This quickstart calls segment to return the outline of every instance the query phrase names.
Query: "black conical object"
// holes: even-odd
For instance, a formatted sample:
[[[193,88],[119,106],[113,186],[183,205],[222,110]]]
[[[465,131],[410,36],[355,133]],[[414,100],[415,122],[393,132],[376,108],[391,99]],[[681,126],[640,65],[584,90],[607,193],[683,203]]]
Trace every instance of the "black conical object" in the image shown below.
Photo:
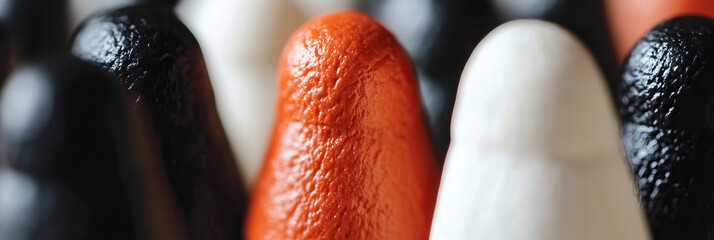
[[[67,0],[0,0],[0,23],[4,25],[11,34],[15,36],[21,59],[30,59],[60,51],[67,46],[68,36],[67,37],[68,25],[68,4]]]
[[[444,158],[450,142],[450,123],[459,79],[470,54],[477,44],[496,24],[488,2],[484,0],[366,0],[360,8],[379,19],[389,30],[393,32],[411,56],[418,74],[422,98],[426,116],[431,129],[433,148],[438,160],[443,163]]]
[[[708,18],[688,16],[671,19],[661,23],[649,31],[636,45],[625,62],[619,85],[616,92],[617,105],[622,124],[621,129],[623,145],[634,174],[637,187],[654,239],[714,239],[714,20]]]
[[[234,239],[241,236],[241,227],[245,209],[246,199],[232,152],[217,113],[213,92],[199,45],[192,34],[167,5],[149,3],[129,7],[94,16],[84,22],[75,34],[72,50],[75,55],[99,66],[117,77],[126,92],[136,95],[135,102],[147,104],[155,131],[161,144],[167,175],[183,212],[191,237],[195,239]]]
[[[133,115],[126,106],[127,99],[121,94],[119,85],[103,71],[70,55],[61,55],[28,63],[13,74],[2,93],[0,101],[0,158],[4,165],[0,173],[0,239],[22,240],[27,239],[153,239],[182,238],[183,227],[175,221],[178,211],[161,171],[155,171],[159,158],[153,154],[151,136],[142,133],[147,126],[141,115]]]

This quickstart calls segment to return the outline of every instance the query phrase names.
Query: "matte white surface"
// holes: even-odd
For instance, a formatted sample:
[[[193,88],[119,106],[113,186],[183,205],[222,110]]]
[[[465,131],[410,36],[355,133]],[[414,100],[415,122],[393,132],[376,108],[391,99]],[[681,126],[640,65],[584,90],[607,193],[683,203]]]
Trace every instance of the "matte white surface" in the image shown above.
[[[468,62],[460,82],[452,123],[452,140],[443,172],[430,239],[514,239],[582,239],[647,239],[645,220],[637,202],[628,166],[621,153],[617,125],[604,79],[592,57],[574,36],[554,24],[536,20],[520,20],[507,23],[492,31],[477,47]]]
[[[324,1],[300,0],[182,0],[177,7],[178,14],[196,36],[201,45],[216,97],[219,113],[237,159],[241,174],[246,184],[250,188],[260,169],[272,128],[276,101],[276,77],[278,62],[284,46],[293,32],[313,15],[329,11],[354,7],[355,0]]]

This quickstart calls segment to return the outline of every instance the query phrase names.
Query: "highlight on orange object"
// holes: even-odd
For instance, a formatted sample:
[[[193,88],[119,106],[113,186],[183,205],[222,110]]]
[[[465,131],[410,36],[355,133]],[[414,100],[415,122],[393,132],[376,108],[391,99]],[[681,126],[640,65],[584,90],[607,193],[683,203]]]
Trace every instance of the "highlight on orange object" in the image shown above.
[[[342,11],[314,18],[297,30],[285,47],[278,69],[278,99],[276,120],[265,160],[253,191],[246,221],[245,232],[247,239],[427,239],[438,187],[438,172],[420,107],[417,81],[407,54],[391,33],[370,16],[354,11]]]
[[[665,20],[676,16],[691,15],[701,15],[710,17],[714,17],[714,1],[710,0],[604,0],[606,15],[618,63],[622,63],[629,52],[639,39],[644,36],[647,31],[659,23]]]

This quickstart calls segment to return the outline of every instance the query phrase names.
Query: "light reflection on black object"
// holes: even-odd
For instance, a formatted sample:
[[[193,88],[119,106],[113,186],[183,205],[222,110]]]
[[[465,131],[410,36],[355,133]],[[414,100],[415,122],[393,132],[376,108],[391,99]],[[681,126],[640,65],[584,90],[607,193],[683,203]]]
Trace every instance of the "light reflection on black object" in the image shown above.
[[[123,96],[116,81],[97,68],[74,57],[63,55],[29,63],[13,74],[3,91],[0,100],[0,158],[5,166],[0,171],[0,239],[152,239],[157,236],[181,238],[182,226],[153,222],[159,215],[168,214],[164,219],[172,219],[172,195],[157,196],[160,192],[167,193],[167,185],[163,183],[163,189],[155,188],[156,183],[144,181],[151,178],[156,179],[157,172],[148,173],[151,164],[158,167],[157,158],[146,151],[151,144],[144,141],[149,136],[143,131],[135,129],[138,118],[126,109]],[[168,225],[172,234],[163,234]]]
[[[146,105],[154,128],[152,132],[158,137],[164,161],[163,168],[167,175],[192,239],[235,239],[240,237],[247,200],[232,151],[217,113],[214,94],[200,47],[192,33],[177,17],[172,9],[165,4],[144,3],[92,16],[77,29],[72,46],[72,54],[101,68],[117,78],[125,93],[132,94],[134,103]]]
[[[714,239],[714,161],[714,20],[706,17],[685,16],[664,21],[647,32],[633,48],[625,62],[616,93],[621,125],[622,144],[631,166],[639,196],[647,217],[654,239]]]
[[[365,0],[363,9],[382,21],[388,29],[393,32],[412,57],[419,76],[423,102],[432,132],[434,148],[438,158],[443,160],[450,141],[450,122],[458,80],[469,55],[477,44],[488,32],[499,24],[511,20],[525,18],[533,18],[551,21],[562,25],[575,33],[588,47],[593,52],[607,79],[614,79],[614,62],[605,25],[602,2],[595,0],[529,0],[525,1],[503,0]]]

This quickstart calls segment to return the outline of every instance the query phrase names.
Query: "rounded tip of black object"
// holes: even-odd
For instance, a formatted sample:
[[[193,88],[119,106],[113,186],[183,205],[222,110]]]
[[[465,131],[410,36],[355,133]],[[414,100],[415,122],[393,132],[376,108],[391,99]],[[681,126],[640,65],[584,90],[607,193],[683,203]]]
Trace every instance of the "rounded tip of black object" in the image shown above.
[[[665,127],[682,128],[697,130],[707,126],[704,112],[678,111],[659,111],[661,110],[677,110],[678,108],[670,109],[675,101],[683,97],[687,99],[709,95],[709,89],[701,88],[709,85],[710,80],[714,75],[714,61],[714,20],[705,17],[691,16],[685,16],[671,19],[663,22],[653,28],[634,46],[624,64],[622,78],[617,90],[618,99],[623,103],[618,110],[625,120],[640,122],[651,122]],[[705,105],[702,101],[698,104],[685,101],[684,105],[698,105],[703,109]]]
[[[635,45],[624,65],[621,81],[616,92],[618,111],[622,121],[622,134],[623,144],[634,173],[638,190],[655,239],[709,239],[714,237],[714,204],[714,116],[714,20],[705,17],[687,16],[664,21],[652,29]]]
[[[117,76],[123,86],[138,97],[137,101],[147,99],[142,99],[143,92],[151,91],[162,92],[169,97],[179,97],[180,86],[186,85],[175,81],[195,79],[190,75],[203,69],[203,58],[197,41],[188,28],[180,21],[171,8],[162,3],[154,3],[150,2],[136,5],[93,16],[83,22],[74,34],[72,48],[72,54],[97,65]],[[183,107],[174,105],[177,101],[157,103],[163,106],[170,107]],[[156,101],[166,101],[167,98],[152,98]]]
[[[194,239],[230,239],[241,235],[240,225],[243,218],[245,199],[231,150],[217,113],[212,88],[198,42],[189,30],[177,17],[171,8],[165,3],[144,3],[93,16],[85,21],[75,34],[72,49],[73,54],[104,69],[116,77],[124,90],[133,96],[136,104],[146,104],[160,146],[167,178],[175,195],[190,234]]]

